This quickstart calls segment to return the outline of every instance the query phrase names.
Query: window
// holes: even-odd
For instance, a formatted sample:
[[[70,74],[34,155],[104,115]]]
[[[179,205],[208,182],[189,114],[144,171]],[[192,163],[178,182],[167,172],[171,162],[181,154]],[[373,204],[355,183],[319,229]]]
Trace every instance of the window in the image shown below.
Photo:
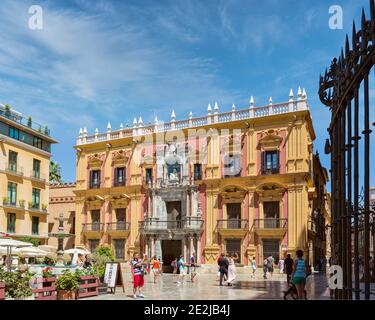
[[[280,252],[279,250],[280,246],[280,241],[277,239],[263,239],[263,259],[267,258],[272,255],[274,259],[275,264],[278,264]]]
[[[8,204],[16,205],[17,201],[17,184],[9,182],[8,183]]]
[[[90,188],[100,188],[100,175],[101,171],[99,170],[94,170],[90,172]]]
[[[41,161],[36,159],[33,159],[33,167],[32,176],[39,179],[40,177],[40,169]]]
[[[91,212],[92,230],[93,231],[100,231],[100,210],[92,210]]]
[[[38,148],[41,149],[42,149],[42,139],[38,137],[35,137],[34,135],[33,140],[33,146]]]
[[[202,180],[202,165],[200,164],[194,164],[194,180]]]
[[[275,151],[267,151],[263,152],[262,163],[262,174],[275,174],[279,173],[279,153],[276,149]]]
[[[40,209],[40,189],[33,188],[32,191],[32,208],[36,209]]]
[[[125,167],[116,167],[114,171],[114,186],[124,186],[125,184]]]
[[[153,175],[152,168],[146,168],[146,184],[152,184],[153,180]]]
[[[32,220],[32,234],[34,235],[38,235],[39,233],[39,217],[34,217],[33,215]]]
[[[11,233],[15,233],[16,218],[16,214],[12,213],[8,213],[7,218],[7,232]]]
[[[124,239],[115,239],[114,241],[115,251],[115,255],[117,260],[124,260],[125,258],[125,243]]]
[[[71,234],[75,234],[75,228],[76,218],[74,217],[73,216],[71,230]],[[72,213],[75,214],[75,212]]]
[[[271,201],[267,202],[263,202],[264,219],[264,227],[267,228],[278,228],[280,227],[280,223],[279,216],[280,206],[278,201]]]
[[[168,176],[168,180],[173,181],[179,181],[180,179],[180,164],[177,162],[173,164],[167,164]]]
[[[235,256],[237,259],[234,260],[236,264],[241,262],[241,240],[239,239],[227,239],[226,242],[226,250],[227,254]]]
[[[240,177],[241,175],[241,155],[229,155],[224,157],[224,177],[227,178],[236,177]]]
[[[119,208],[117,209],[116,210],[116,230],[125,230],[126,216],[126,209],[124,208]]]
[[[10,149],[8,156],[8,169],[12,171],[17,172],[17,159],[18,155],[17,152],[11,151]]]
[[[9,136],[14,139],[19,140],[19,129],[13,128],[15,127],[10,126],[9,129]]]
[[[88,240],[90,249],[90,253],[91,252],[93,253],[99,245],[99,240],[97,239],[90,239],[91,240]]]
[[[241,204],[239,203],[229,203],[225,206],[227,206],[227,210],[228,228],[234,229],[238,229],[241,228],[241,220],[240,222],[241,216]]]

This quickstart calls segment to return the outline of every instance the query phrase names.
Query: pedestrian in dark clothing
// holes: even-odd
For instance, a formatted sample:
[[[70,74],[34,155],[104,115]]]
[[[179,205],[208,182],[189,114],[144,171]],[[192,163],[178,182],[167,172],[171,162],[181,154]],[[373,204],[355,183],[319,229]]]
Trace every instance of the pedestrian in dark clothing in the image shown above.
[[[228,275],[228,272],[229,260],[226,258],[224,253],[222,253],[218,261],[220,276],[220,286],[222,286],[223,278],[226,277],[227,279]]]
[[[293,270],[294,260],[292,259],[290,254],[287,254],[287,257],[284,262],[285,272],[287,275],[287,282],[288,286],[290,284],[291,276],[293,272]]]

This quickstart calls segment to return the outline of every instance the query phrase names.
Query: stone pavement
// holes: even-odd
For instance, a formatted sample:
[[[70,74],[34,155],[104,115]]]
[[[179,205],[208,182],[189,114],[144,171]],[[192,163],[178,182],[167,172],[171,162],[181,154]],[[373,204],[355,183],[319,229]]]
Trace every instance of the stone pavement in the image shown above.
[[[158,277],[158,283],[154,284],[150,275],[145,275],[145,285],[142,291],[145,296],[145,300],[240,300],[269,299],[283,299],[283,290],[287,289],[286,279],[286,275],[280,274],[274,274],[272,278],[263,281],[262,274],[257,274],[255,279],[252,279],[249,274],[239,274],[233,286],[219,286],[218,278],[216,274],[198,274],[194,283],[188,281],[184,284],[176,284],[177,277],[171,274],[165,274]],[[325,275],[315,274],[309,278],[306,287],[308,295],[308,299],[313,300],[317,299],[321,300],[329,299],[329,290],[327,290],[327,281]],[[132,282],[131,275],[125,271],[124,277],[125,283],[125,294],[121,288],[117,288],[115,294],[109,294],[86,299],[111,300],[135,300],[132,296]]]

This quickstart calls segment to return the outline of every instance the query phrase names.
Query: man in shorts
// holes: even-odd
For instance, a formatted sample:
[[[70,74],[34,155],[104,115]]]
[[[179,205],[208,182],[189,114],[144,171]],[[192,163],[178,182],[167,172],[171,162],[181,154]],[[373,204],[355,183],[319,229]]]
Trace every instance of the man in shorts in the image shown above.
[[[143,268],[144,260],[140,260],[139,258],[139,254],[138,253],[134,253],[133,255],[133,259],[131,260],[131,264],[133,272],[133,284],[134,282],[133,289],[133,296],[135,300],[137,297],[136,293],[138,289],[138,296],[138,297],[143,298],[144,298],[144,296],[141,292],[141,288],[143,287],[144,283],[144,272]]]

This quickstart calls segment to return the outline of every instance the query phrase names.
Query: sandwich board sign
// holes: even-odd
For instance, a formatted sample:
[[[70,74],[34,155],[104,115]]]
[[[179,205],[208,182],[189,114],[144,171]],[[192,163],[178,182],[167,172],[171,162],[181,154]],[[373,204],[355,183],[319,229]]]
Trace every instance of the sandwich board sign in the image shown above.
[[[113,263],[106,263],[104,279],[104,281],[111,290],[111,292],[115,293],[117,285],[123,288],[123,292],[125,292],[124,284],[122,276],[121,268],[120,263],[116,262],[111,262]]]

